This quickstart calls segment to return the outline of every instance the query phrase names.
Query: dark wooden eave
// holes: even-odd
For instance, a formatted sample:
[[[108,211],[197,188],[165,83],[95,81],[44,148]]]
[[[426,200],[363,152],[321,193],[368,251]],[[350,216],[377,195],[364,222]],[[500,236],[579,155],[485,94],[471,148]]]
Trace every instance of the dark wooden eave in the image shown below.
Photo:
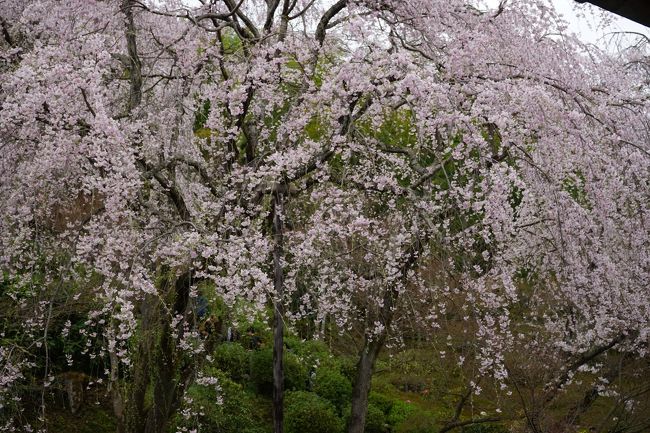
[[[647,27],[650,27],[650,0],[575,0],[580,3],[587,2],[641,24]]]

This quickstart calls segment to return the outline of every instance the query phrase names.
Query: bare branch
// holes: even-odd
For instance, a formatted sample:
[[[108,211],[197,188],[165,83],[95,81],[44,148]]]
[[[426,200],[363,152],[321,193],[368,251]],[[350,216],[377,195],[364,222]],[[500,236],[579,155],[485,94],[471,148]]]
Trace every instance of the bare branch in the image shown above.
[[[324,41],[329,22],[348,5],[348,0],[340,0],[329,8],[324,14],[321,18],[317,27],[315,35],[315,38],[321,46],[324,42]]]

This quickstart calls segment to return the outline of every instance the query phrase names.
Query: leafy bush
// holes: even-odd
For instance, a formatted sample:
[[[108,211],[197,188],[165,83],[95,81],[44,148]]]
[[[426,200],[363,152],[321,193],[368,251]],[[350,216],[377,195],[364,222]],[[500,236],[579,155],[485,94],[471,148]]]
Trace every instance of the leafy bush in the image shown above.
[[[378,407],[371,403],[368,406],[368,408],[365,425],[365,433],[384,433],[388,431],[388,426],[386,421],[386,417],[383,411]]]
[[[314,381],[313,391],[320,396],[331,402],[337,409],[341,413],[346,404],[350,402],[352,391],[352,386],[349,380],[338,371],[330,368],[319,368],[316,373]]]
[[[387,417],[387,422],[392,426],[397,426],[406,420],[411,413],[415,410],[415,406],[409,403],[399,400],[394,401]]]
[[[218,368],[228,374],[233,381],[241,382],[249,373],[250,368],[249,353],[240,344],[228,342],[218,345],[214,352],[215,363]]]
[[[285,399],[285,433],[342,433],[343,429],[343,422],[338,416],[334,407],[330,402],[320,397],[314,393],[302,391],[288,392]]]
[[[251,358],[251,380],[261,394],[271,395],[273,387],[273,352],[272,348],[265,348],[254,352]],[[284,356],[284,373],[285,379],[284,384],[286,390],[305,390],[307,382],[307,372],[305,368],[294,354],[285,351]]]
[[[338,359],[331,354],[326,344],[318,340],[309,340],[303,341],[297,338],[285,337],[285,341],[288,347],[302,360],[304,365],[309,369],[315,368],[315,366],[321,367],[325,366],[333,368],[338,368]]]
[[[351,357],[340,357],[339,361],[340,369],[341,373],[345,376],[352,382],[354,381],[356,375],[357,369],[357,362],[355,358]]]
[[[194,384],[187,391],[183,411],[192,414],[187,418],[177,414],[174,425],[176,432],[181,426],[192,430],[199,426],[202,432],[211,433],[239,433],[260,431],[255,422],[256,409],[250,397],[243,389],[242,385],[233,381],[222,371],[211,368],[206,372],[206,376],[217,378],[217,384]]]
[[[380,409],[385,415],[388,415],[393,405],[393,399],[389,397],[384,394],[378,392],[372,391],[369,395],[369,403]]]
[[[266,323],[260,320],[256,320],[252,322],[242,320],[236,328],[235,331],[239,336],[241,344],[244,348],[251,349],[256,349],[272,344],[272,332]]]

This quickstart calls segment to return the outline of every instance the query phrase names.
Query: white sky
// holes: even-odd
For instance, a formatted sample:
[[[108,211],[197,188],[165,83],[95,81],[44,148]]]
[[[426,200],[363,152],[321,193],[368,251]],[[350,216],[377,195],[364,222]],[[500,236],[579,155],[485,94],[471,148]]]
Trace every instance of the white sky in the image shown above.
[[[599,8],[588,3],[579,4],[574,0],[549,0],[566,20],[569,24],[569,29],[580,37],[584,42],[593,43],[603,48],[616,49],[612,45],[612,34],[616,32],[635,32],[644,34],[650,38],[650,28],[646,27],[642,25]],[[484,0],[489,6],[496,7],[500,0]],[[198,5],[198,0],[182,0],[187,4],[194,5]],[[583,11],[582,15],[579,11]]]
[[[611,42],[613,32],[634,32],[641,33],[650,37],[650,28],[614,14],[599,8],[588,3],[580,4],[573,0],[550,0],[553,4],[558,12],[562,15],[569,24],[570,31],[574,32],[585,42],[597,44],[598,46],[605,47]],[[499,5],[499,0],[485,0],[491,6]],[[578,16],[579,12],[584,10],[584,16]]]

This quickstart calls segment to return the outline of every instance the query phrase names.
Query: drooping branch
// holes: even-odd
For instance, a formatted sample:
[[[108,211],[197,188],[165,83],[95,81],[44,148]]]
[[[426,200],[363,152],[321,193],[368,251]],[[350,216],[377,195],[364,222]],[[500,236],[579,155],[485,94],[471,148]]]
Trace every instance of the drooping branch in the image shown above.
[[[615,347],[626,339],[627,335],[621,333],[608,342],[602,345],[596,346],[587,351],[582,353],[570,364],[566,368],[562,370],[558,376],[549,387],[546,392],[545,403],[551,402],[556,396],[558,392],[571,378],[573,374],[582,366],[588,363],[604,353]]]

